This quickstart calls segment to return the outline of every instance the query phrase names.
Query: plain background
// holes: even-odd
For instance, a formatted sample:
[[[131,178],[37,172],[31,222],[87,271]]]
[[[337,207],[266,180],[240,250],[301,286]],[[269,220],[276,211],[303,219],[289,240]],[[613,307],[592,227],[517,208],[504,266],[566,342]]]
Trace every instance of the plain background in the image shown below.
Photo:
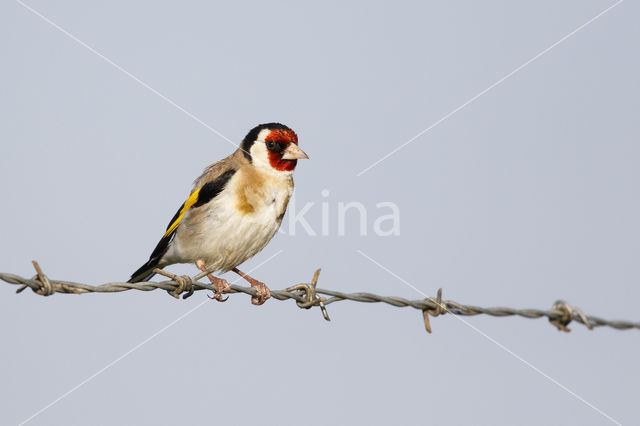
[[[248,271],[280,250],[284,251],[253,274],[275,289],[309,280],[316,267],[323,267],[319,286],[349,292],[364,291],[418,299],[422,296],[359,254],[359,249],[428,295],[443,287],[445,298],[475,305],[548,308],[560,297],[590,314],[612,319],[640,320],[638,255],[640,251],[640,164],[639,6],[626,1],[359,178],[357,173],[602,11],[612,1],[272,2],[96,2],[32,0],[29,5],[236,142],[258,123],[277,120],[294,127],[311,159],[300,163],[296,173],[296,204],[317,203],[305,218],[319,231],[322,201],[329,201],[331,228],[329,236],[277,235],[264,251],[243,265]],[[247,296],[235,295],[226,303],[206,303],[47,410],[28,424],[412,424],[612,424],[609,420],[450,314],[433,320],[434,334],[426,335],[419,311],[345,302],[329,306],[332,323],[324,322],[318,310],[299,310],[292,301],[252,306]],[[14,1],[0,3],[0,84],[1,271],[32,276],[31,259],[37,259],[50,277],[96,284],[124,280],[145,260],[202,169],[236,148]],[[0,424],[18,424],[205,300],[204,291],[180,302],[163,292],[41,297],[6,284],[0,287]],[[588,329],[574,323],[570,334],[558,332],[544,319],[473,317],[465,320],[622,424],[638,424],[639,332]],[[338,237],[335,221],[339,201],[361,201],[374,219],[378,202],[393,201],[401,209],[401,233],[396,237],[359,236],[357,221],[349,222],[345,237]],[[170,271],[195,274],[193,265],[180,265]]]

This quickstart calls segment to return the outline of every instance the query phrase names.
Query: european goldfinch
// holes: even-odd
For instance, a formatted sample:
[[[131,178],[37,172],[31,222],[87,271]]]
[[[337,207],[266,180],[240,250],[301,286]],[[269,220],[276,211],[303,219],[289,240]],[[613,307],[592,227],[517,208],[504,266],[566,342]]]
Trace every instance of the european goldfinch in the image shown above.
[[[201,176],[195,180],[191,194],[178,210],[147,262],[131,275],[129,282],[146,281],[154,275],[154,269],[177,263],[194,263],[201,271],[212,270],[223,273],[232,270],[248,281],[257,291],[257,296],[252,298],[252,303],[258,305],[270,297],[269,289],[261,282],[239,271],[236,267],[253,256],[266,246],[279,228],[294,187],[292,175],[298,160],[309,158],[298,146],[297,134],[288,127],[278,122],[258,125],[248,133],[237,150],[229,156],[207,167]],[[217,289],[214,298],[223,302],[222,294],[230,289],[227,281],[209,274],[208,277]]]

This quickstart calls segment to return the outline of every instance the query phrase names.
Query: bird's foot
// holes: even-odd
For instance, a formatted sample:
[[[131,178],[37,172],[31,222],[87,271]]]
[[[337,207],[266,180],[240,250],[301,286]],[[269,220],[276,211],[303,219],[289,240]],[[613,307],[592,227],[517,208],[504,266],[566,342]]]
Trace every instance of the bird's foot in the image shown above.
[[[208,277],[213,284],[216,288],[215,292],[214,292],[213,296],[208,296],[209,298],[214,299],[220,302],[224,302],[228,300],[228,295],[225,299],[222,295],[224,293],[228,293],[232,290],[227,281],[227,280],[216,277],[211,274],[208,274]]]
[[[227,281],[227,280],[219,278],[214,276],[210,273],[208,273],[207,276],[211,283],[214,285],[216,289],[213,296],[208,296],[209,298],[214,299],[220,302],[224,302],[229,298],[223,298],[222,293],[230,293],[231,289]],[[199,259],[195,263],[196,267],[204,272],[208,272],[204,260]]]
[[[256,288],[256,295],[251,297],[251,303],[254,305],[261,305],[272,296],[269,289],[264,283],[253,278],[247,275],[238,269],[234,267],[233,271],[250,283],[251,287]]]
[[[255,281],[255,283],[251,283],[251,286],[255,288],[257,293],[256,296],[252,296],[251,303],[255,305],[260,305],[264,303],[268,299],[272,296],[271,295],[269,288],[263,283],[259,281]]]

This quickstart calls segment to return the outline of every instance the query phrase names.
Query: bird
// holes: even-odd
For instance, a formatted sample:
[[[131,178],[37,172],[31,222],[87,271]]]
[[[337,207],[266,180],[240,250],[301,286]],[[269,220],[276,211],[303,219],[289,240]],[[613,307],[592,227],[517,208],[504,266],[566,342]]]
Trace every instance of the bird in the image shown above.
[[[282,221],[294,187],[293,173],[299,159],[309,159],[308,155],[298,146],[298,136],[292,129],[281,123],[273,122],[258,125],[249,131],[235,152],[223,159],[206,167],[204,171],[194,182],[192,191],[170,221],[164,234],[150,255],[149,260],[133,273],[128,281],[132,283],[150,280],[157,270],[176,263],[194,263],[199,270],[211,272],[206,275],[216,289],[213,298],[221,302],[226,300],[221,294],[231,291],[227,280],[212,275],[217,271],[221,273],[233,271],[250,283],[257,291],[250,301],[255,305],[262,305],[270,296],[270,291],[265,284],[240,271],[237,267],[263,249],[276,233]]]

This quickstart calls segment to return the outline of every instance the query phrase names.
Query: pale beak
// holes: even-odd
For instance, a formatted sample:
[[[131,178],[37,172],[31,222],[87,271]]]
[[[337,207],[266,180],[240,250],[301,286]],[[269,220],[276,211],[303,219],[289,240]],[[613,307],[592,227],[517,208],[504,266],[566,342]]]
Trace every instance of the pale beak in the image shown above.
[[[307,154],[294,143],[290,143],[283,153],[282,158],[286,160],[303,159],[307,159],[309,158]]]

